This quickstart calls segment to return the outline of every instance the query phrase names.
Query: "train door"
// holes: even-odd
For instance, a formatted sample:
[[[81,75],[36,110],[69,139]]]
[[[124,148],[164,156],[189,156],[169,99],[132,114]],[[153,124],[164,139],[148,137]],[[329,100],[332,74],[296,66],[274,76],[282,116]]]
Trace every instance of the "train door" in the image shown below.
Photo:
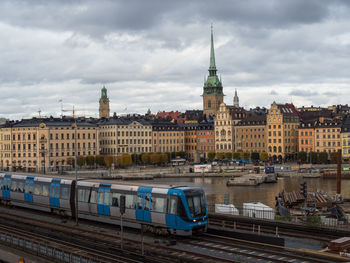
[[[34,181],[34,177],[32,176],[27,176],[26,181],[25,179],[25,184],[24,199],[27,203],[28,202],[32,203],[33,201],[33,191],[34,185],[33,187]]]
[[[136,214],[136,219],[140,221],[150,222],[151,220],[150,210],[151,204],[151,197],[152,187],[148,187],[140,186],[137,193],[137,197]]]
[[[60,185],[61,179],[57,178],[53,178],[50,185],[49,200],[50,198],[50,206],[55,207],[60,207],[60,200],[59,202],[60,194]]]
[[[3,198],[5,198],[10,199],[10,195],[11,179],[11,175],[9,174],[5,174],[5,175],[2,181],[2,190]]]
[[[110,190],[111,184],[101,183],[99,187],[98,192],[97,208],[98,214],[110,216]]]
[[[170,228],[176,228],[177,226],[177,215],[176,217],[177,211],[177,207],[178,197],[176,196],[169,196],[168,201],[168,209],[166,217],[167,226]]]

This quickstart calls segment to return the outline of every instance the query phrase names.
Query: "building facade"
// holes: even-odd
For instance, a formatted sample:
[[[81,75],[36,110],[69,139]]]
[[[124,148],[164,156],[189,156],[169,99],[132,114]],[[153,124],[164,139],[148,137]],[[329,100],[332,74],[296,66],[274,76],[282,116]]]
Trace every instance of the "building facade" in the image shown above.
[[[342,150],[342,156],[343,160],[348,161],[350,160],[350,118],[348,117],[344,119],[341,129],[341,140],[342,140],[341,144]]]
[[[298,131],[298,151],[301,152],[307,152],[307,153],[316,151],[315,150],[315,135],[314,122],[301,122]]]
[[[57,170],[64,169],[68,167],[72,167],[72,159],[75,155],[80,156],[94,156],[98,154],[99,145],[98,142],[98,129],[94,120],[87,120],[83,118],[74,119],[72,118],[35,118],[14,122],[9,122],[2,126],[0,137],[1,141],[0,145],[1,151],[1,168],[8,170],[18,170],[34,171]]]
[[[234,128],[235,134],[235,151],[238,152],[251,152],[249,153],[256,152],[260,153],[262,152],[266,152],[266,115],[260,115],[250,114],[248,117],[238,122]]]
[[[184,132],[179,125],[169,122],[153,122],[152,125],[152,143],[153,151],[159,153],[176,153],[185,151],[185,139]]]
[[[105,155],[118,156],[125,154],[136,154],[149,153],[153,152],[152,145],[152,125],[148,122],[140,118],[121,118],[115,117],[107,120],[105,119],[101,120],[98,124],[99,128],[99,135],[101,154]]]
[[[214,124],[212,123],[204,122],[198,124],[196,132],[197,142],[197,151],[199,154],[199,158],[202,159],[207,159],[208,157],[208,153],[211,152],[215,152],[215,143]]]
[[[293,104],[277,104],[274,102],[271,106],[270,110],[267,116],[267,151],[269,155],[274,161],[279,160],[279,161],[292,159],[296,158],[296,156],[298,149],[298,129],[300,120],[300,116]]]
[[[216,152],[232,152],[236,151],[235,146],[235,135],[234,126],[246,117],[247,113],[243,108],[232,106],[228,106],[224,103],[222,103],[216,115],[214,120],[215,140],[215,148]]]
[[[335,121],[326,120],[322,121],[319,121],[315,123],[315,151],[318,152],[325,152],[329,153],[338,151],[338,149],[341,149],[341,126],[342,122],[340,121]]]

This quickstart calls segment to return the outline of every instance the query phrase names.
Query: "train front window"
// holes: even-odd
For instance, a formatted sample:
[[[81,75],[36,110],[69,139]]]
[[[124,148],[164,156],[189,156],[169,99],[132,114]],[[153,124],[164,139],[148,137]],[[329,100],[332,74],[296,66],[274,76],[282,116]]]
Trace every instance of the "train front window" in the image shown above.
[[[206,212],[205,201],[204,195],[202,192],[196,191],[192,191],[192,190],[185,193],[191,217],[193,218],[205,216]]]

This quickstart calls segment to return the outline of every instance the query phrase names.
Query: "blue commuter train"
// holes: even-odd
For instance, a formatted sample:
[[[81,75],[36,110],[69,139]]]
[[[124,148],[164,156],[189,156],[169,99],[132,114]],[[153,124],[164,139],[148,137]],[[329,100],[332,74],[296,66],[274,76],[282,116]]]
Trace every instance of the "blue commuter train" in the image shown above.
[[[101,222],[120,224],[120,197],[125,195],[125,211],[123,225],[139,229],[143,225],[145,230],[160,234],[191,235],[195,231],[206,231],[208,223],[207,209],[204,191],[200,188],[196,187],[161,185],[157,186],[126,184],[122,183],[114,184],[102,182],[83,181],[35,176],[0,174],[0,199],[4,204],[30,208],[74,217],[77,209],[78,217]],[[76,195],[78,200],[75,200]]]

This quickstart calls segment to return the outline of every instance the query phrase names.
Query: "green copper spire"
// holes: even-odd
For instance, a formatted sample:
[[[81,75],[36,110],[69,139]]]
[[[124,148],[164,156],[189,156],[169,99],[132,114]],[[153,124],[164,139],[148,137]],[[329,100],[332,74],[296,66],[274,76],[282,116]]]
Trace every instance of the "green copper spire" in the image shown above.
[[[109,98],[107,96],[107,90],[104,85],[103,88],[101,90],[101,94],[100,103],[101,101],[105,102],[109,102]]]
[[[219,95],[223,95],[223,90],[221,81],[217,75],[217,71],[215,61],[214,45],[213,34],[213,27],[211,24],[211,39],[210,58],[209,75],[207,79],[204,83],[204,86],[203,95],[214,94]]]
[[[213,25],[211,25],[211,44],[210,57],[210,61],[209,72],[210,76],[212,76],[216,75],[216,71],[217,71],[215,63],[215,56],[214,49],[213,32]]]

